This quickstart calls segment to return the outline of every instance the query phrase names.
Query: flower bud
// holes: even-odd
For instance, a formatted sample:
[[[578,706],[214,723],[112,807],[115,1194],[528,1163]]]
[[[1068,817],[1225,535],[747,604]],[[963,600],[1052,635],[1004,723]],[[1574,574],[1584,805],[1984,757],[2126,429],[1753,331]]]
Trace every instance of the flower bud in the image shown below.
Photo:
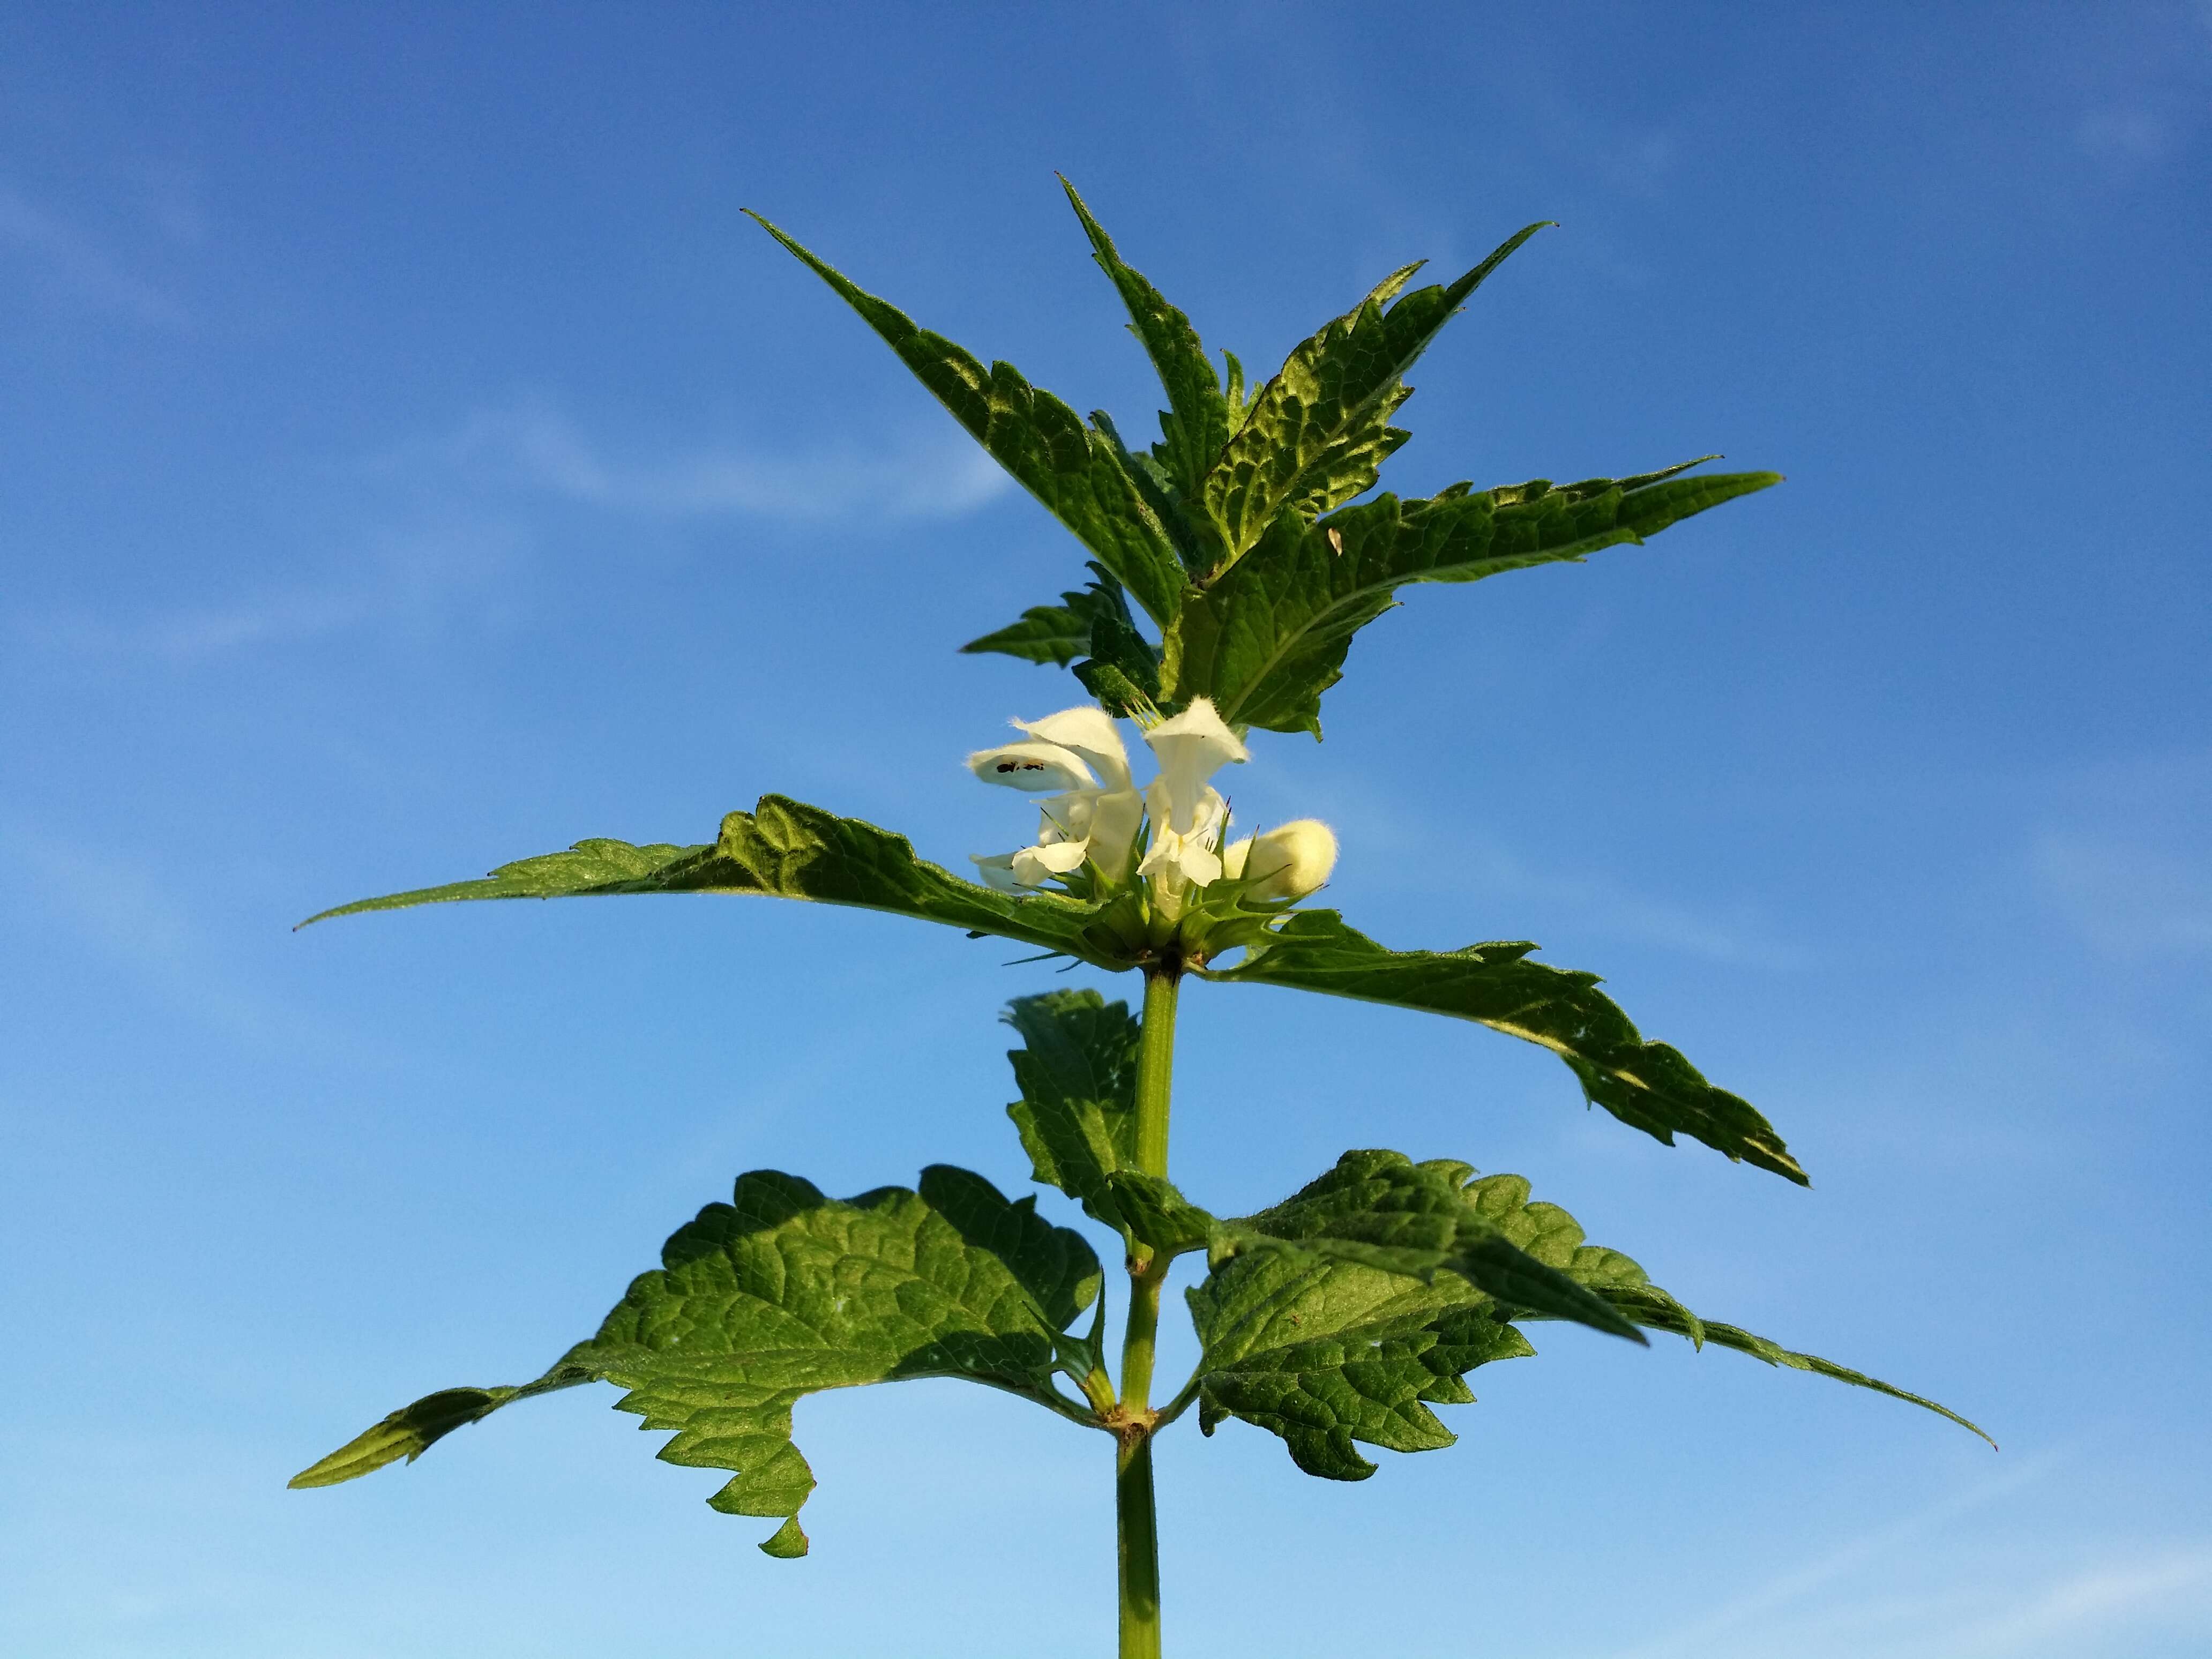
[[[1222,854],[1225,874],[1248,881],[1247,896],[1263,903],[1302,898],[1326,883],[1339,856],[1336,837],[1325,823],[1307,818],[1285,823],[1261,836],[1234,843]]]

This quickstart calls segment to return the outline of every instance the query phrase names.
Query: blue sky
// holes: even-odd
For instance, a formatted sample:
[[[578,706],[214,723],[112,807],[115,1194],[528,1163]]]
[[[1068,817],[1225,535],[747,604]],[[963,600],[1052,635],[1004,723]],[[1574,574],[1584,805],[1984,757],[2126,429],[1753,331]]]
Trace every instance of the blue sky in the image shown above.
[[[0,805],[5,1257],[15,1402],[0,1439],[0,1648],[43,1658],[778,1654],[1109,1652],[1111,1542],[1105,1443],[1001,1395],[950,1382],[849,1392],[801,1406],[814,1555],[774,1563],[593,1389],[535,1402],[361,1484],[291,1494],[283,1480],[389,1408],[441,1385],[524,1379],[592,1326],[672,1227],[763,1165],[849,1194],[951,1160],[1021,1189],[998,1006],[1054,981],[1001,946],[879,916],[713,899],[453,908],[287,931],[310,911],[599,836],[692,842],[771,788],[902,830],[941,862],[1014,845],[1021,814],[965,779],[959,757],[1073,696],[1064,676],[951,650],[1069,583],[1081,557],[822,287],[738,214],[753,206],[932,326],[1139,429],[1159,398],[1051,178],[1058,167],[1207,338],[1262,368],[1407,258],[1461,270],[1528,220],[1553,218],[1420,364],[1394,488],[1623,473],[1717,449],[1788,484],[1589,563],[1413,593],[1357,645],[1321,743],[1264,735],[1237,783],[1240,813],[1330,818],[1346,848],[1330,899],[1396,945],[1530,937],[1771,1117],[1814,1175],[1812,1192],[1589,1115],[1552,1060],[1473,1027],[1260,989],[1197,987],[1185,1001],[1176,1170],[1214,1209],[1256,1208],[1363,1145],[1522,1172],[1694,1308],[1938,1396],[1990,1427],[2002,1454],[1911,1409],[1739,1358],[1544,1329],[1540,1358],[1480,1370],[1451,1451],[1392,1458],[1363,1486],[1310,1481],[1257,1430],[1175,1434],[1160,1452],[1170,1639],[1183,1653],[1301,1653],[1418,1642],[1430,1653],[2165,1659],[2212,1643],[2212,1436],[2206,1425],[2212,721],[2205,656],[2212,12],[2197,4],[1941,6],[1325,6],[27,8],[0,18]]]

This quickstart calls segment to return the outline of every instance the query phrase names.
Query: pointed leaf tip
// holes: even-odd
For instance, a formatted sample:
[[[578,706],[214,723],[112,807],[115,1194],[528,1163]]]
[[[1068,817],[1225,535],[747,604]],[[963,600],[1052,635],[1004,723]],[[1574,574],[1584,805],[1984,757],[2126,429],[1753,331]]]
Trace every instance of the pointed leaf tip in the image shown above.
[[[671,1464],[730,1471],[733,1478],[707,1501],[721,1512],[779,1519],[781,1525],[760,1547],[781,1559],[806,1553],[805,1533],[792,1522],[816,1483],[791,1437],[793,1405],[819,1390],[925,1376],[960,1376],[1017,1394],[1066,1416],[1073,1411],[1052,1384],[1068,1326],[1097,1299],[1101,1273],[1095,1255],[1079,1235],[1038,1218],[1032,1200],[1010,1201],[982,1176],[941,1164],[924,1170],[917,1189],[886,1186],[839,1202],[799,1178],[767,1170],[739,1176],[728,1203],[710,1204],[666,1242],[660,1267],[639,1276],[592,1339],[574,1346],[537,1381],[518,1387],[444,1389],[403,1408],[293,1480],[293,1487],[332,1485],[417,1455],[449,1431],[517,1400],[591,1382],[614,1382],[627,1391],[617,1406],[674,1436],[658,1455]]]
[[[293,1477],[287,1489],[299,1490],[336,1485],[361,1477],[403,1459],[410,1462],[451,1431],[477,1421],[517,1395],[514,1389],[456,1388],[436,1392],[389,1414],[354,1439]]]
[[[776,1532],[757,1546],[761,1552],[775,1559],[791,1559],[804,1558],[809,1553],[810,1541],[794,1516],[787,1518]]]
[[[1109,441],[1088,428],[1064,401],[1028,382],[1009,362],[984,364],[965,349],[924,327],[881,298],[868,292],[757,213],[749,215],[852,307],[974,439],[1108,568],[1155,620],[1164,626],[1180,605],[1183,566],[1170,535]]]
[[[1669,1145],[1680,1131],[1725,1154],[1805,1186],[1808,1179],[1771,1125],[1747,1101],[1711,1084],[1674,1048],[1644,1038],[1618,1006],[1597,990],[1598,976],[1528,960],[1534,945],[1495,942],[1449,951],[1392,951],[1348,927],[1334,910],[1304,910],[1255,944],[1238,968],[1204,970],[1217,982],[1279,985],[1465,1019],[1552,1050],[1572,1070],[1586,1097],[1625,1123]]]

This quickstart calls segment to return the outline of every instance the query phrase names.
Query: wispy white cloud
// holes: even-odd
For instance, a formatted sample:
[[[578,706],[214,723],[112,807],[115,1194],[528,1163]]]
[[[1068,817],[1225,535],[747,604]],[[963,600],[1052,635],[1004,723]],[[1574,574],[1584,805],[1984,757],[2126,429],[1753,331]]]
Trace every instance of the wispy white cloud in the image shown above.
[[[2198,0],[2191,8],[2196,27],[2182,10],[2138,7],[2135,18],[2112,17],[2112,27],[2097,30],[2098,49],[2082,53],[2072,70],[2089,82],[2090,97],[2075,120],[2073,137],[2076,147],[2123,178],[2141,173],[2191,149],[2203,127],[2207,69],[2212,67],[2212,3]]]
[[[0,247],[11,249],[27,267],[34,279],[51,291],[82,307],[119,313],[142,325],[175,329],[189,326],[191,319],[181,305],[154,286],[128,273],[96,246],[92,240],[8,184],[0,183]]]
[[[2162,160],[2175,146],[2178,136],[2172,123],[2148,111],[2133,107],[2116,107],[2093,112],[2081,118],[2075,130],[2076,143],[2091,155],[2126,162],[2142,163]]]
[[[22,649],[106,660],[141,659],[180,667],[250,647],[296,643],[374,626],[438,626],[468,606],[520,588],[507,579],[538,556],[547,501],[665,519],[757,515],[792,521],[915,520],[957,516],[1001,495],[1012,483],[994,461],[956,432],[867,453],[857,447],[773,453],[712,446],[653,463],[617,459],[555,410],[530,405],[481,411],[443,438],[392,449],[351,468],[388,497],[369,511],[400,526],[332,550],[311,530],[284,552],[284,566],[325,573],[157,612],[132,615],[112,604],[13,612],[0,627]]]
[[[441,471],[481,485],[518,489],[608,509],[670,518],[752,514],[793,520],[900,520],[953,517],[974,510],[1005,493],[1012,483],[998,465],[970,441],[949,431],[878,449],[845,443],[825,448],[770,450],[724,443],[703,445],[669,459],[646,460],[617,455],[560,412],[539,402],[478,410],[447,438],[394,451],[371,464],[376,471]]]
[[[211,218],[204,205],[199,178],[195,172],[173,163],[155,163],[143,168],[141,182],[141,205],[153,225],[173,243],[190,249],[207,246],[212,234]]]
[[[1510,821],[1502,814],[1490,823],[1441,821],[1414,805],[1392,778],[1357,769],[1326,781],[1303,780],[1293,795],[1280,793],[1272,770],[1240,784],[1234,805],[1246,828],[1306,812],[1330,822],[1347,843],[1364,848],[1357,879],[1370,890],[1435,891],[1437,848],[1450,848],[1450,881],[1467,902],[1459,912],[1483,911],[1512,932],[1487,936],[1526,938],[1564,920],[1589,937],[1628,941],[1735,966],[1790,973],[1812,968],[1819,959],[1812,950],[1780,934],[1753,904],[1725,898],[1712,904],[1658,893],[1610,871],[1525,850],[1510,833]]]
[[[2164,1626],[2171,1636],[2212,1638],[2212,1545],[2195,1544],[2149,1554],[2106,1561],[2073,1571],[2026,1594],[2018,1605],[1961,1627],[1946,1639],[1942,1651],[1966,1659],[2080,1655],[2084,1652],[2142,1652],[2136,1642],[2148,1626]],[[2085,1649],[2083,1638],[2093,1633],[2101,1640]],[[2114,1645],[2115,1636],[2128,1645]]]
[[[0,853],[32,907],[83,948],[124,969],[165,1003],[206,1025],[258,1044],[302,1040],[325,1047],[352,1040],[303,1009],[290,1006],[237,969],[198,916],[161,882],[144,858],[113,849],[83,846],[21,825],[0,825]]]
[[[1461,848],[1460,870],[1472,884],[1565,908],[1595,931],[1723,963],[1782,971],[1806,969],[1813,960],[1808,951],[1769,937],[1750,919],[1728,920],[1686,905],[1645,895],[1604,876],[1540,868],[1500,848],[1475,845]]]
[[[1976,1547],[1966,1517],[2010,1504],[2087,1454],[2081,1446],[2049,1453],[1849,1541],[1839,1548],[1732,1597],[1707,1614],[1607,1659],[1765,1659],[1781,1652],[1811,1659],[1855,1659],[1868,1652],[1899,1659],[2129,1659],[2138,1655],[2201,1650],[2191,1639],[2212,1637],[2212,1542],[2193,1538],[2160,1541],[2147,1548],[2136,1540],[2100,1540],[2074,1545],[2072,1560],[2022,1559]]]
[[[2110,956],[2124,957],[2212,949],[2212,866],[2136,844],[2075,832],[2051,832],[2038,837],[2028,855],[2031,877],[2039,894],[2070,923],[2093,947]]]
[[[1813,1561],[1790,1570],[1731,1598],[1710,1613],[1649,1643],[1615,1654],[1612,1659],[1668,1659],[1692,1653],[1706,1656],[1733,1651],[1720,1640],[1749,1626],[1759,1626],[1762,1638],[1771,1638],[1773,1617],[1786,1608],[1852,1578],[1886,1557],[1892,1556],[1949,1522],[2034,1485],[2065,1461],[2066,1454],[2051,1454],[2029,1460],[1999,1476],[1950,1496],[1899,1520],[1874,1529]]]
[[[180,668],[252,647],[295,644],[369,626],[397,623],[418,628],[439,627],[453,611],[490,590],[526,558],[525,539],[515,527],[495,521],[463,520],[374,538],[337,572],[313,581],[250,590],[214,602],[135,616],[87,607],[16,613],[6,618],[5,631],[23,649],[109,661],[143,660]]]

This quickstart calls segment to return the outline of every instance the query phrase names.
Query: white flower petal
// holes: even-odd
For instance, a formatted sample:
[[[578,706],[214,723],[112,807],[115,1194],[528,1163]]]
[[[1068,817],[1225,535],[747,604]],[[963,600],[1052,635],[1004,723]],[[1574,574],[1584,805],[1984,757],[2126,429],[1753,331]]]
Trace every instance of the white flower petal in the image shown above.
[[[1067,749],[1049,742],[1029,741],[1003,745],[969,755],[966,764],[982,781],[1031,793],[1046,792],[1059,793],[1097,787],[1096,781],[1080,758]]]
[[[1133,789],[1099,794],[1091,804],[1087,835],[1091,857],[1109,880],[1122,879],[1144,816],[1143,799]]]
[[[984,884],[1001,892],[1016,893],[1024,890],[1014,876],[1012,868],[1016,854],[1008,854],[970,855],[972,860],[978,867],[978,872]]]
[[[1053,744],[1075,752],[1096,769],[1106,789],[1127,789],[1132,786],[1126,748],[1115,720],[1098,707],[1085,705],[1061,711],[1035,721],[1013,720],[1012,724],[1033,739]]]
[[[1181,850],[1178,861],[1182,874],[1195,886],[1204,887],[1220,878],[1223,873],[1223,862],[1214,851],[1202,846],[1187,842]]]
[[[1086,845],[1080,842],[1066,842],[1021,850],[1015,854],[1015,866],[1018,873],[1028,869],[1038,869],[1054,875],[1064,875],[1081,867],[1088,856]]]
[[[1145,733],[1158,760],[1161,773],[1155,787],[1164,787],[1168,811],[1164,815],[1155,808],[1156,832],[1164,826],[1182,836],[1194,833],[1208,780],[1224,764],[1247,761],[1249,751],[1220,718],[1211,700],[1200,697],[1175,716]]]
[[[1223,863],[1215,849],[1226,818],[1226,802],[1218,791],[1207,787],[1200,793],[1188,830],[1179,833],[1167,819],[1168,786],[1164,776],[1147,787],[1146,801],[1152,811],[1152,838],[1139,870],[1141,876],[1164,878],[1170,885],[1186,883],[1203,887],[1221,878]]]

